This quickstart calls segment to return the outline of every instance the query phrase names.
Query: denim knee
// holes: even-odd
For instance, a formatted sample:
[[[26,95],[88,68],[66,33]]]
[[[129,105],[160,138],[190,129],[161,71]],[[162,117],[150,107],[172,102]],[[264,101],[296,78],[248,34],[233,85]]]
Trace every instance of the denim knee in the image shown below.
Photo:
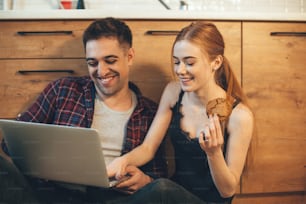
[[[174,182],[168,179],[164,178],[160,178],[155,180],[154,180],[152,184],[152,190],[160,191],[164,193],[177,190],[179,188],[178,184],[177,184]]]

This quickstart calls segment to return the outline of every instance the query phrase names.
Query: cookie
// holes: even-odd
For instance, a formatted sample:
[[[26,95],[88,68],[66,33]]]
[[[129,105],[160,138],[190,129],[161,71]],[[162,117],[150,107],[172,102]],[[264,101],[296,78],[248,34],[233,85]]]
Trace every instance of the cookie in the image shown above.
[[[217,114],[219,118],[220,121],[226,121],[230,115],[232,111],[232,106],[230,102],[227,99],[223,98],[217,98],[208,102],[206,106],[207,115],[212,115]]]

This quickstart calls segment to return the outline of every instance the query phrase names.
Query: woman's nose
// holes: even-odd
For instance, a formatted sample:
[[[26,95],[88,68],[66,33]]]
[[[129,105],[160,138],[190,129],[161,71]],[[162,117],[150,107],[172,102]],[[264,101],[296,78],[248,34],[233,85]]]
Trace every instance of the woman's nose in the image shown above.
[[[187,72],[186,67],[184,63],[179,63],[181,64],[177,65],[176,69],[176,73],[179,74],[185,74]]]

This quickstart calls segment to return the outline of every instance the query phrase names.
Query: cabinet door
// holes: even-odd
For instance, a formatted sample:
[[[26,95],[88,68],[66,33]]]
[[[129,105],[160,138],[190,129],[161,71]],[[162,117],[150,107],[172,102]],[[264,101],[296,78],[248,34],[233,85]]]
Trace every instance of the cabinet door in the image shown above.
[[[306,38],[303,34],[306,30],[306,23],[291,23],[247,22],[243,24],[243,85],[255,112],[257,145],[254,152],[253,165],[249,167],[248,174],[243,177],[242,184],[242,193],[267,192],[282,192],[305,191],[305,175],[306,153],[305,149],[306,115],[305,103],[306,95],[306,88],[305,84],[306,78]]]
[[[14,118],[28,106],[33,101],[49,82],[64,76],[69,76],[88,75],[88,70],[84,59],[33,59],[29,60],[21,59],[16,59],[12,60],[0,60],[0,69],[1,73],[0,78],[0,118]]]
[[[178,31],[192,22],[190,21],[161,21],[156,20],[152,21],[136,20],[128,20],[127,23],[130,27],[133,33],[133,44],[136,54],[134,64],[131,73],[131,80],[135,82],[141,89],[144,94],[159,103],[159,101],[162,91],[167,83],[174,78],[173,71],[171,64],[171,57],[172,46]],[[214,22],[224,37],[226,47],[225,52],[225,56],[227,56],[238,79],[240,82],[241,70],[241,22]]]
[[[84,51],[82,43],[82,35],[85,28],[89,25],[90,21],[2,21],[0,24],[1,29],[0,36],[0,58],[4,59],[13,58],[11,59],[22,58],[69,58],[84,57]]]
[[[87,67],[85,63],[85,54],[82,42],[82,36],[84,29],[88,26],[91,21],[0,21],[1,30],[0,35],[0,69],[1,73],[0,80],[0,108],[0,118],[15,118],[19,112],[23,111],[37,96],[49,82],[64,76],[69,76],[88,75]]]

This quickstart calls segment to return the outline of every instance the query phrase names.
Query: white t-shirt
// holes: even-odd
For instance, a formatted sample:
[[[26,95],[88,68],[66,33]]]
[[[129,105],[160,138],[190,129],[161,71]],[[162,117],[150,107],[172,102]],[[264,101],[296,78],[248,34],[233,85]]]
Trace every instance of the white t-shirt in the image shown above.
[[[132,105],[130,109],[126,111],[120,112],[122,111],[115,111],[111,109],[102,101],[96,96],[95,103],[94,114],[93,118],[93,122],[91,127],[98,130],[100,136],[101,146],[105,159],[106,166],[115,158],[120,156],[123,146],[123,142],[126,135],[126,127],[130,117],[137,103],[137,98],[134,92],[132,92]]]

